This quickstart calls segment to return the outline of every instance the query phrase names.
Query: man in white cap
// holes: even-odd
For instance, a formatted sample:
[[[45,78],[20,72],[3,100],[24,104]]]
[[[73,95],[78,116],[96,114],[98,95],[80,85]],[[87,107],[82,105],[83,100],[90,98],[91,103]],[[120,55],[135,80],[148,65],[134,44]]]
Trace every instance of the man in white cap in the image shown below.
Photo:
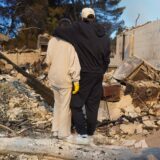
[[[104,27],[101,25],[95,22],[95,11],[91,8],[84,8],[81,15],[83,20],[80,22],[76,22],[70,27],[64,29],[58,28],[55,30],[54,35],[63,39],[73,44],[78,55],[81,67],[80,82],[80,89],[77,95],[72,95],[71,105],[71,109],[73,118],[74,125],[78,134],[79,135],[69,140],[71,143],[84,144],[88,144],[90,138],[87,136],[91,136],[94,134],[96,127],[98,110],[102,93],[102,85],[103,75],[106,71],[108,67],[110,61],[109,54],[110,56],[109,42],[109,38],[107,38]],[[86,120],[82,109],[85,104],[86,112]]]

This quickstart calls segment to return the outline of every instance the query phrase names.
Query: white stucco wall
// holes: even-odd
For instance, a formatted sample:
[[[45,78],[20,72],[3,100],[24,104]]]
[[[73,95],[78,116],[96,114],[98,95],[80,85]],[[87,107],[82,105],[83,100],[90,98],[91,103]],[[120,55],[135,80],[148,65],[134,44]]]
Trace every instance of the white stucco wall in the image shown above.
[[[143,25],[131,30],[124,32],[125,36],[125,46],[124,59],[125,59],[129,56],[133,55],[143,59],[145,60],[156,67],[156,68],[160,69],[160,21],[154,21],[154,22]],[[121,50],[119,47],[120,40],[122,40],[122,35],[121,35],[117,37],[117,50],[116,54],[119,54],[119,49]],[[121,43],[123,43],[122,41]]]

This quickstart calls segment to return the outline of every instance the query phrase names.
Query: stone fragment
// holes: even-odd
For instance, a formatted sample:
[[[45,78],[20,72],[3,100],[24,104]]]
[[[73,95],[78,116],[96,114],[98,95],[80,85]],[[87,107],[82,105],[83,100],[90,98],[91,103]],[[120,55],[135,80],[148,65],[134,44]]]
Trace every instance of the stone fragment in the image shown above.
[[[96,134],[94,137],[94,143],[97,144],[106,144],[108,142],[108,138],[107,137],[100,134]]]
[[[146,120],[144,122],[143,120],[143,124],[147,127],[156,128],[158,127],[156,126],[154,121],[152,120]]]
[[[145,129],[143,131],[143,135],[148,135],[149,133],[149,131]]]
[[[123,115],[121,111],[121,109],[117,108],[112,108],[114,109],[110,110],[110,116],[111,120],[116,120],[122,116]]]
[[[129,134],[130,135],[135,133],[136,129],[136,128],[135,124],[121,124],[120,127],[121,131],[126,134]]]
[[[113,136],[120,133],[120,129],[119,126],[114,126],[110,129],[109,130],[109,135],[112,136]]]
[[[160,121],[159,119],[156,123],[160,126]]]
[[[137,140],[124,140],[122,143],[123,146],[128,146],[126,147],[134,146],[134,145],[136,141]]]
[[[149,114],[154,115],[154,113],[153,109],[149,109]]]
[[[149,120],[149,117],[147,116],[143,116],[145,117],[142,117],[143,122],[144,121]]]
[[[136,113],[140,114],[141,112],[141,111],[140,107],[136,107],[135,110]]]
[[[156,109],[160,109],[160,104],[157,104],[153,105],[153,108]]]
[[[136,143],[135,144],[135,148],[148,148],[148,146],[145,140],[146,139],[140,141]]]
[[[156,110],[156,116],[159,117],[160,117],[160,108]]]
[[[143,132],[143,124],[136,124],[136,133],[138,134],[142,134]]]
[[[124,108],[125,113],[126,112],[127,113],[134,112],[135,108],[134,108],[133,104],[130,104],[128,105]]]
[[[138,116],[138,115],[135,111],[135,106],[134,108],[133,104],[128,105],[126,108],[121,109],[124,110],[126,116],[129,116],[133,118]]]

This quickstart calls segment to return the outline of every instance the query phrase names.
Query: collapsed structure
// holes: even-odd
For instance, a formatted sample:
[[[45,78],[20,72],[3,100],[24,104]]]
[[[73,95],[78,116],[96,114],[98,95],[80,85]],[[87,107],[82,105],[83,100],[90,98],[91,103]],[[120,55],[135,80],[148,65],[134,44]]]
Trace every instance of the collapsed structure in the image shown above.
[[[160,58],[159,53],[160,49],[158,44],[159,40],[159,36],[160,21],[155,21],[157,22],[150,23],[125,31],[117,36],[116,53],[111,61],[110,67],[115,66],[118,68],[104,75],[104,94],[100,106],[98,118],[97,130],[93,140],[96,145],[119,145],[136,149],[145,148],[149,146],[153,146],[151,142],[145,137],[149,137],[155,132],[159,132],[160,126]],[[50,132],[51,123],[53,108],[53,103],[46,103],[49,102],[53,102],[53,100],[42,98],[43,96],[42,92],[46,94],[51,92],[45,88],[46,92],[43,91],[43,87],[47,86],[47,81],[44,80],[44,73],[41,64],[44,59],[47,46],[48,38],[49,37],[39,36],[38,50],[31,50],[27,49],[3,52],[3,54],[0,58],[0,64],[4,69],[0,68],[1,73],[6,73],[0,76],[0,81],[1,99],[0,104],[4,118],[1,127],[3,132],[3,136],[18,135],[24,136],[28,135],[33,138],[35,135],[44,138],[44,134],[43,130]],[[39,84],[41,90],[40,95],[34,92],[32,88],[37,91],[33,86],[38,86]],[[56,142],[60,152],[62,147],[62,143]],[[103,159],[102,155],[103,149],[97,154]],[[87,148],[87,155],[90,156],[90,151],[94,151]],[[31,84],[31,88],[27,87],[25,83]],[[63,153],[57,156],[63,158]],[[83,150],[79,150],[81,151],[76,153],[83,153]],[[9,63],[13,67],[8,67]],[[10,92],[8,96],[6,92]],[[19,76],[20,73],[23,76]],[[96,157],[98,155],[92,155]]]

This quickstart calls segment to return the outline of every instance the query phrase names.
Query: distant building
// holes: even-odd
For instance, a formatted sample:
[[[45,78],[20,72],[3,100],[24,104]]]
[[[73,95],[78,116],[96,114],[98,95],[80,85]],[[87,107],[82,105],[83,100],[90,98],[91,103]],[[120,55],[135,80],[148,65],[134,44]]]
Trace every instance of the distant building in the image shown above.
[[[126,30],[117,36],[116,45],[116,53],[114,59],[112,60],[114,63],[119,65],[122,61],[128,58],[128,57],[135,56],[142,59],[146,61],[159,70],[160,68],[160,20],[152,22],[150,22],[140,26],[138,26],[134,28]]]

